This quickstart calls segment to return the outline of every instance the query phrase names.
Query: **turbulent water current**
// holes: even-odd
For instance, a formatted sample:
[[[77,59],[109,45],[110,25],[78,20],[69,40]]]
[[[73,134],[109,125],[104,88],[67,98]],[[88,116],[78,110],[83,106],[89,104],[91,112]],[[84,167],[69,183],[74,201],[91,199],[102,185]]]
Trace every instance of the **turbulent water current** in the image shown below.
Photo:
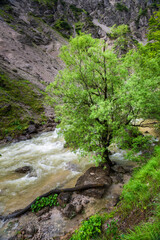
[[[68,149],[64,147],[64,142],[63,138],[58,136],[57,129],[53,132],[44,133],[30,140],[19,142],[4,146],[0,148],[0,164],[1,168],[0,175],[0,214],[6,214],[15,210],[22,208],[26,206],[33,200],[38,196],[52,189],[57,187],[68,186],[73,187],[78,176],[88,167],[90,163],[83,158],[80,162],[78,155],[73,153]],[[34,169],[29,173],[24,174],[15,172],[16,169],[25,166],[30,166]]]

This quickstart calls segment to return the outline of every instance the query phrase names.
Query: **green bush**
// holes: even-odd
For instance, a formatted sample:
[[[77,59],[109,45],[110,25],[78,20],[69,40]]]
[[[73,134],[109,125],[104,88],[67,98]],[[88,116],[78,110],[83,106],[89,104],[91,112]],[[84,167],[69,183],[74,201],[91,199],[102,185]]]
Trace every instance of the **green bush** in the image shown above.
[[[81,32],[83,27],[84,27],[84,23],[80,22],[76,22],[78,23],[75,23],[75,29],[77,33],[77,34]]]
[[[116,5],[116,9],[120,11],[126,11],[127,12],[129,10],[125,5],[121,3],[117,3]]]
[[[117,225],[117,221],[113,220],[108,224],[107,225],[107,229],[105,233],[106,240],[111,240],[109,239],[116,240],[120,240],[120,237],[118,236],[119,234],[118,226]]]
[[[55,22],[54,26],[58,31],[61,30],[70,30],[72,28],[67,21],[62,18],[60,19],[59,19]]]
[[[138,129],[138,128],[131,126],[127,126],[125,130],[123,129],[119,129],[117,140],[116,140],[119,144],[120,148],[125,149],[131,149],[136,153],[140,151],[142,151],[148,149],[151,144],[150,139],[151,141],[151,136],[146,136],[142,135],[142,134]]]
[[[57,200],[58,194],[53,194],[55,195],[51,195],[48,197],[44,197],[40,198],[40,197],[37,198],[35,203],[31,205],[32,212],[37,212],[43,208],[47,206],[58,206],[59,204]]]
[[[77,230],[76,230],[74,235],[69,239],[72,240],[89,240],[96,237],[101,234],[102,221],[102,217],[98,215],[94,215],[90,217],[89,220],[87,220],[83,222],[82,221],[81,227]]]

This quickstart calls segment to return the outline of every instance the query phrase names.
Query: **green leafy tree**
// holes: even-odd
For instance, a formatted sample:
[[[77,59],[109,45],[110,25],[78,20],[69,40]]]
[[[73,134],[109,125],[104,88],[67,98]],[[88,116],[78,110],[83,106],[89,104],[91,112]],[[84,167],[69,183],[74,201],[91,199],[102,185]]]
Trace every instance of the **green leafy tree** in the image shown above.
[[[133,37],[128,26],[128,25],[123,24],[118,26],[116,24],[112,26],[110,30],[111,30],[111,32],[107,34],[110,39],[113,40],[114,49],[119,55],[126,54],[130,49],[135,48],[137,47],[137,43],[138,43]]]
[[[94,39],[89,35],[82,34],[71,39],[68,45],[62,47],[60,56],[66,66],[64,70],[60,71],[55,81],[48,86],[47,90],[51,95],[50,103],[54,104],[57,118],[60,122],[61,131],[64,135],[65,139],[73,149],[79,148],[82,153],[94,152],[94,156],[97,161],[107,162],[111,165],[108,148],[113,138],[118,132],[120,128],[125,129],[127,125],[131,125],[131,120],[141,116],[146,117],[156,115],[157,117],[160,110],[159,105],[160,95],[156,85],[160,82],[159,74],[160,70],[158,63],[153,60],[145,59],[145,56],[139,56],[138,52],[134,51],[129,52],[125,57],[119,58],[112,50],[108,50],[105,42],[98,39]]]
[[[155,12],[151,18],[150,17],[149,24],[148,41],[151,41],[147,44],[147,48],[148,47],[150,51],[150,55],[154,56],[158,54],[160,55],[160,10],[156,12]]]

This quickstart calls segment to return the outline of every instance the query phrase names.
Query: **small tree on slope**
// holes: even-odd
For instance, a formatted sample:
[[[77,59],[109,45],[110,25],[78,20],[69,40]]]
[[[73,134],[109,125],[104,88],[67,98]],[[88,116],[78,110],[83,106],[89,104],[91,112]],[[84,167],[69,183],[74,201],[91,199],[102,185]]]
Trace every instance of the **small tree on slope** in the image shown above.
[[[156,115],[160,112],[160,108],[158,109],[160,98],[159,90],[157,87],[160,80],[159,76],[160,71],[159,66],[155,59],[145,59],[145,56],[141,56],[136,52],[130,52],[123,58],[119,58],[112,50],[108,50],[105,42],[98,39],[94,39],[89,35],[82,34],[71,39],[69,45],[62,47],[60,56],[66,66],[64,70],[60,71],[55,81],[48,86],[47,89],[51,96],[50,102],[55,105],[56,115],[57,119],[60,120],[60,127],[65,139],[73,149],[79,148],[83,153],[94,152],[95,158],[98,162],[106,162],[110,165],[108,146],[110,145],[112,139],[118,132],[120,128],[126,128],[126,126],[131,124],[131,120],[140,117],[148,117]]]

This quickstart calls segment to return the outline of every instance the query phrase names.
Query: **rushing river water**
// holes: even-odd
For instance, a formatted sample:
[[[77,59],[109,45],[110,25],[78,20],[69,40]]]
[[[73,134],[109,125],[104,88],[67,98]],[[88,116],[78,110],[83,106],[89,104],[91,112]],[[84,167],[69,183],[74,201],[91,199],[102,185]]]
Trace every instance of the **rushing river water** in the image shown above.
[[[73,186],[78,176],[88,167],[90,163],[83,158],[80,162],[78,156],[64,147],[64,140],[58,136],[57,129],[53,132],[44,133],[30,140],[20,142],[1,147],[0,150],[0,164],[1,168],[0,175],[0,215],[5,213],[5,214],[13,211],[17,209],[23,208],[27,205],[38,196],[54,188],[62,186]],[[15,170],[16,169],[24,166],[31,166],[34,170],[30,173],[26,174],[16,173]]]

